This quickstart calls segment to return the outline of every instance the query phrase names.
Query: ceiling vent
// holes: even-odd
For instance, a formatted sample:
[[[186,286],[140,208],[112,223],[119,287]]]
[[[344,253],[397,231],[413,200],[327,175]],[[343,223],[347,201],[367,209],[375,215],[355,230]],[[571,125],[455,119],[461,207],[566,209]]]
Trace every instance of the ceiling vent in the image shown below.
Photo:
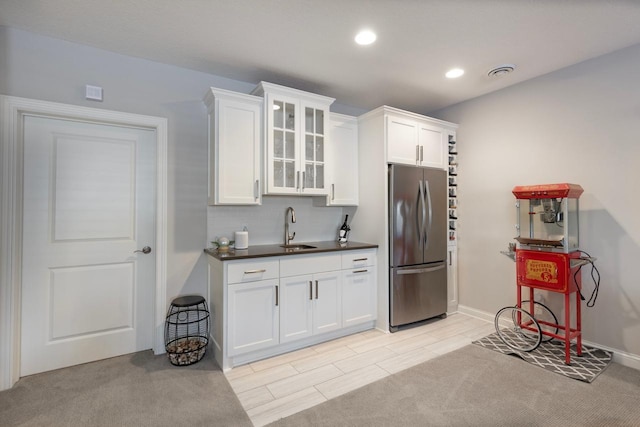
[[[514,64],[505,64],[498,66],[488,71],[487,75],[490,77],[496,77],[504,75],[513,72],[516,67]]]

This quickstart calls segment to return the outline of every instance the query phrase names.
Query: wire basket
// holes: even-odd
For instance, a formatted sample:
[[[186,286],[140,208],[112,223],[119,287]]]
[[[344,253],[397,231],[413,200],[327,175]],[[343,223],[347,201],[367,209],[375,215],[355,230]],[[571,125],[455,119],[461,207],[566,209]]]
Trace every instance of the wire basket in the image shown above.
[[[205,299],[200,296],[186,296],[173,299],[166,316],[164,340],[166,352],[171,363],[177,366],[186,366],[197,362],[203,358],[208,344],[210,323],[210,314]]]

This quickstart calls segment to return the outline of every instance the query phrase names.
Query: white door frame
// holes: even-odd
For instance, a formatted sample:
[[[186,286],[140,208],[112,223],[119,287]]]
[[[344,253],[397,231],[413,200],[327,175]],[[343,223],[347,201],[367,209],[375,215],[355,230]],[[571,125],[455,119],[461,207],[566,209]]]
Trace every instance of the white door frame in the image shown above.
[[[166,248],[167,186],[167,152],[168,126],[166,118],[140,115],[9,96],[0,95],[0,294],[0,390],[11,388],[18,380],[20,369],[21,303],[22,232],[23,164],[23,124],[25,116],[40,116],[155,130],[157,148],[156,161],[156,223],[154,252],[156,259],[155,283],[154,326],[153,349],[155,354],[165,353],[163,339],[166,304]]]

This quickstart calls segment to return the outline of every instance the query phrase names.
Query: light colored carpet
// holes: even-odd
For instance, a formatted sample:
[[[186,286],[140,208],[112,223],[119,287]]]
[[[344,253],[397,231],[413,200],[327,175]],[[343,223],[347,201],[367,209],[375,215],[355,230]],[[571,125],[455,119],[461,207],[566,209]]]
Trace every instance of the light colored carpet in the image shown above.
[[[141,352],[22,378],[12,389],[0,392],[0,426],[218,426],[253,426],[210,352],[198,363],[183,367],[176,367],[170,364],[166,356],[154,356],[151,351]]]
[[[273,426],[503,426],[560,426],[565,427],[640,426],[640,371],[612,363],[592,384],[579,381],[541,369],[513,356],[509,356],[474,345],[467,346],[391,376],[271,424]]]

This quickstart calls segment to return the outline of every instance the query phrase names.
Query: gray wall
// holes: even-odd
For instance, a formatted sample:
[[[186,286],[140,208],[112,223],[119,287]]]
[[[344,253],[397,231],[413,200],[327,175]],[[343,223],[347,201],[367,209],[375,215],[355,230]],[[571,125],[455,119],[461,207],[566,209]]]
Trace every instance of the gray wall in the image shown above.
[[[311,199],[275,197],[266,198],[263,207],[207,207],[207,115],[202,99],[210,85],[249,94],[256,84],[238,81],[114,53],[6,27],[0,27],[0,94],[148,115],[166,117],[169,125],[168,151],[168,211],[167,296],[169,301],[176,295],[191,293],[206,294],[206,259],[203,251],[213,236],[232,235],[233,231],[249,226],[251,244],[281,242],[285,208],[290,205],[299,210],[297,224],[291,228],[297,232],[296,240],[332,240],[341,221],[344,209],[314,207]],[[104,103],[84,100],[85,84],[101,86],[104,90]],[[348,114],[358,114],[362,111],[335,103],[331,110]]]
[[[510,192],[515,185],[567,182],[580,184],[586,190],[580,200],[581,208],[580,226],[581,248],[597,258],[596,264],[602,277],[599,296],[594,308],[583,308],[583,332],[586,340],[640,356],[640,290],[637,265],[640,259],[640,203],[638,187],[640,179],[640,46],[636,45],[541,77],[434,113],[436,117],[461,124],[457,134],[459,149],[459,296],[461,305],[492,313],[515,302],[515,264],[500,253],[515,236],[515,199]],[[584,267],[583,284],[587,299],[594,286],[589,274],[590,269]],[[545,296],[557,308],[560,295],[554,294]]]
[[[583,310],[585,339],[634,354],[640,354],[640,288],[633,263],[640,258],[640,229],[638,192],[640,148],[640,85],[636,84],[640,69],[640,46],[604,56],[435,113],[435,117],[459,123],[460,303],[490,313],[515,301],[514,263],[498,253],[513,239],[515,211],[511,188],[516,185],[573,181],[586,189],[581,201],[581,248],[598,258],[597,264],[603,279],[597,306]],[[201,250],[215,236],[228,235],[248,224],[251,244],[280,242],[285,208],[291,204],[298,212],[297,236],[302,241],[331,238],[343,215],[354,209],[314,207],[311,199],[287,197],[267,197],[262,207],[206,207],[207,179],[206,110],[201,100],[209,85],[249,93],[255,85],[126,56],[0,26],[0,90],[2,94],[164,117],[169,119],[168,298],[185,293],[205,293],[206,261]],[[104,103],[85,101],[84,88],[87,83],[104,87]],[[338,104],[333,110],[349,114],[359,113]],[[593,287],[588,274],[584,274],[587,295]]]

